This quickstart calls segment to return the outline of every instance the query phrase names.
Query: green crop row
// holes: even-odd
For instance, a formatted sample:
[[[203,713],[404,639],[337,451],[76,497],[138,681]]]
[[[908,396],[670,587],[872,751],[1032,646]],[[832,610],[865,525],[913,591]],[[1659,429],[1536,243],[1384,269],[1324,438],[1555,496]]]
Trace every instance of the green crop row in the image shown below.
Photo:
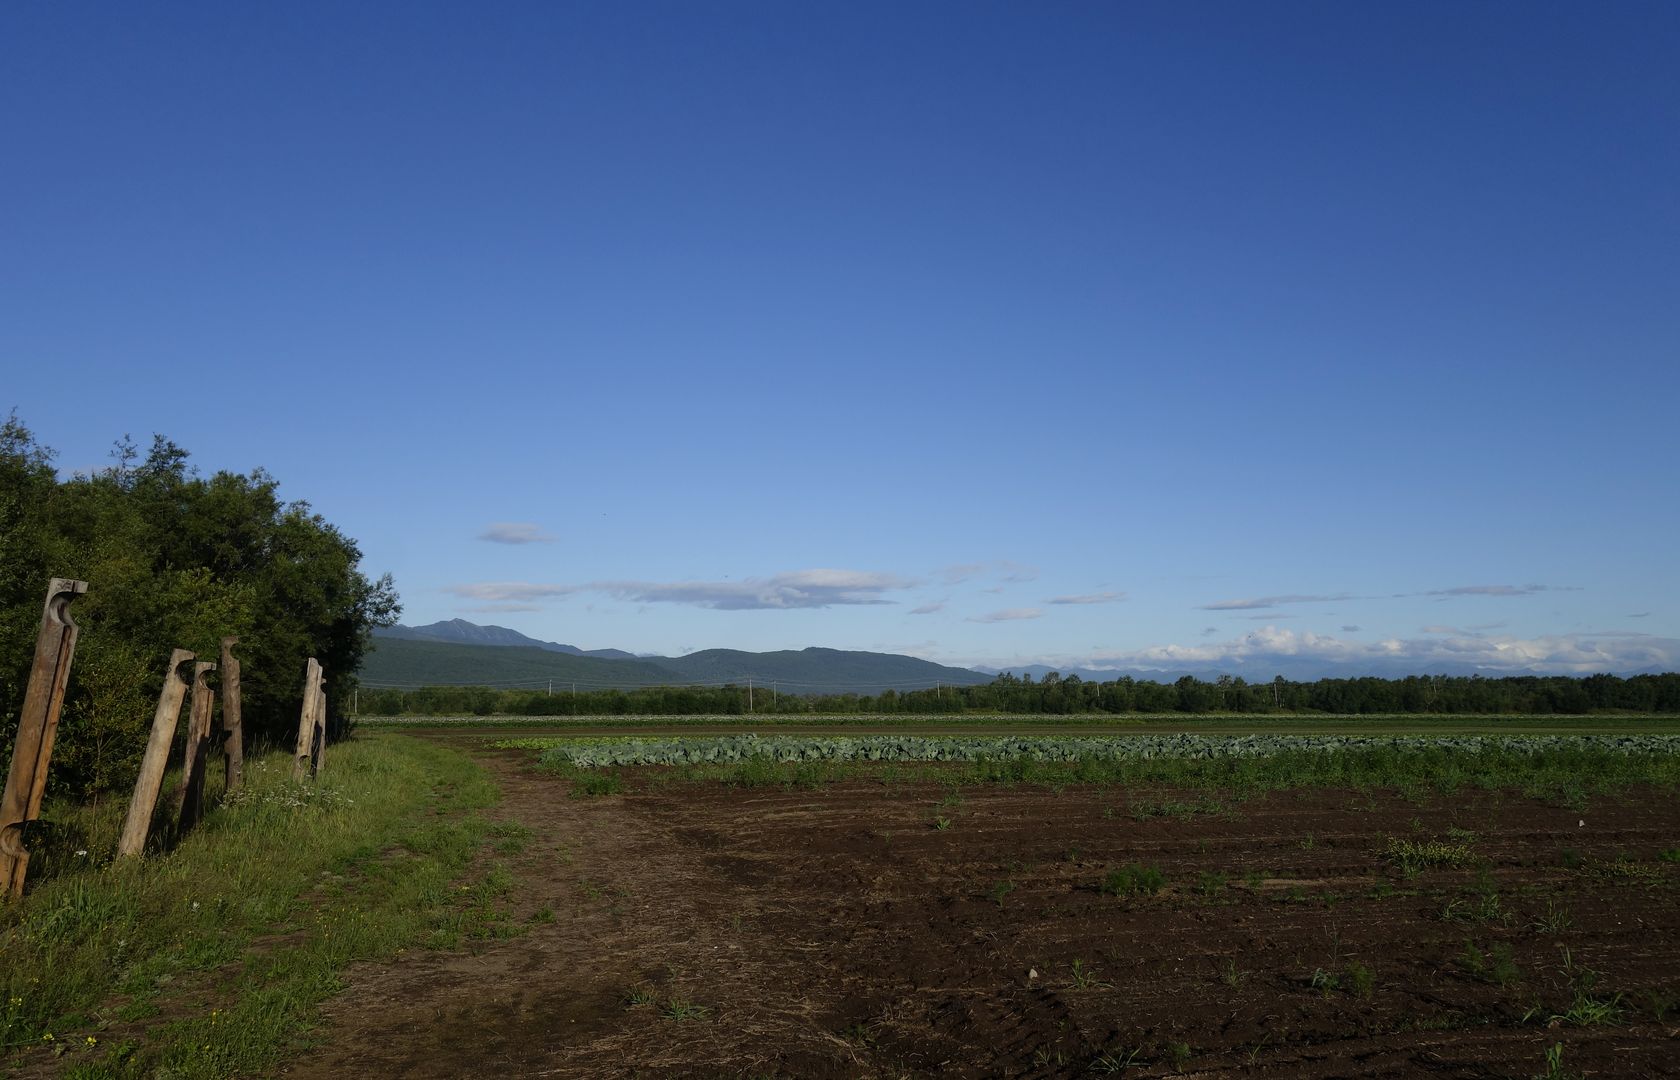
[[[1680,755],[1680,736],[1656,735],[1491,736],[1211,735],[1177,734],[1114,736],[938,736],[902,735],[815,736],[742,734],[713,736],[571,738],[562,736],[509,739],[491,744],[499,748],[540,750],[544,764],[580,768],[640,765],[738,764],[753,761],[784,762],[966,762],[1023,760],[1037,762],[1240,759],[1299,753],[1344,754],[1550,755],[1565,754],[1611,757]]]

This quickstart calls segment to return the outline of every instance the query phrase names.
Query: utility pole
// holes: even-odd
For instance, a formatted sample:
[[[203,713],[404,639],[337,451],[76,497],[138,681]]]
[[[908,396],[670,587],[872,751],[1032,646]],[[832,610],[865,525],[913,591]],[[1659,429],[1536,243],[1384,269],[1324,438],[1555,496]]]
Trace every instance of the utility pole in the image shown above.
[[[553,679],[549,677],[547,691],[547,696],[552,696],[552,689]]]
[[[749,675],[749,706],[748,710],[749,714],[753,712],[753,686],[752,677]]]

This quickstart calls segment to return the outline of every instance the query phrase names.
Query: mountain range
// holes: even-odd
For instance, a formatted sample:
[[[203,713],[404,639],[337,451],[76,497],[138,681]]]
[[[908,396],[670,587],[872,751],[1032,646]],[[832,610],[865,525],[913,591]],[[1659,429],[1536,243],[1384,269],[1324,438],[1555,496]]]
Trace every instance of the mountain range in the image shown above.
[[[375,631],[375,640],[361,667],[360,678],[365,687],[416,687],[424,685],[484,685],[500,687],[625,689],[663,685],[755,685],[798,694],[879,693],[889,689],[902,690],[987,683],[993,676],[903,655],[818,648],[757,653],[726,649],[705,650],[680,657],[640,656],[618,649],[584,650],[568,644],[540,641],[505,627],[479,625],[457,619],[418,627],[399,626]]]
[[[375,646],[364,661],[360,677],[367,686],[474,685],[540,687],[576,684],[581,688],[743,684],[748,681],[794,693],[870,693],[985,683],[1003,671],[1039,680],[1052,671],[1098,683],[1124,677],[1170,684],[1186,674],[1210,683],[1222,675],[1240,676],[1249,682],[1268,682],[1279,675],[1295,681],[1372,676],[1394,678],[1420,674],[1493,677],[1543,672],[1492,670],[1470,663],[1432,662],[1424,669],[1416,660],[1403,657],[1342,660],[1286,655],[1257,655],[1215,664],[1168,669],[1051,667],[1041,664],[992,667],[960,668],[895,654],[815,648],[758,653],[716,648],[679,657],[644,656],[613,648],[586,650],[573,645],[535,639],[509,628],[454,619],[416,627],[399,626],[375,631]],[[1666,667],[1613,672],[1618,675],[1655,674]]]

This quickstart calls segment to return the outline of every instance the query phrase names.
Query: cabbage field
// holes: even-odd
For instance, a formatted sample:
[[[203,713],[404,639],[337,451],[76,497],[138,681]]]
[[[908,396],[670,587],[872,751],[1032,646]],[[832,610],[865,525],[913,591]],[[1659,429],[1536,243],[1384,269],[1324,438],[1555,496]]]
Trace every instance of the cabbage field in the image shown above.
[[[1458,735],[1387,736],[1255,734],[1251,735],[1144,734],[1115,736],[773,735],[744,734],[655,738],[632,736],[588,737],[545,736],[499,740],[490,745],[502,749],[538,750],[543,764],[566,767],[725,765],[764,762],[1048,762],[1246,759],[1307,753],[1372,755],[1531,756],[1579,755],[1605,757],[1680,755],[1680,735],[1579,735],[1557,736]]]

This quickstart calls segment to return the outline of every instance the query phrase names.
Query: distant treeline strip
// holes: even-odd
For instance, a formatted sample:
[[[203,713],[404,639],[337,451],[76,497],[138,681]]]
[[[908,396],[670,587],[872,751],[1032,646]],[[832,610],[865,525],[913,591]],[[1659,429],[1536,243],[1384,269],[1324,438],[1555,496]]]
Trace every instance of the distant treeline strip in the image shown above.
[[[635,689],[503,689],[459,686],[361,690],[359,705],[362,715],[541,715],[940,714],[970,711],[989,714],[1165,713],[1498,714],[1680,713],[1680,674],[1563,676],[1354,678],[1254,683],[1226,676],[1211,682],[1186,676],[1171,684],[1127,678],[1101,683],[1050,674],[1040,681],[1005,674],[988,684],[885,692],[873,695],[772,693],[759,686],[664,686]]]

